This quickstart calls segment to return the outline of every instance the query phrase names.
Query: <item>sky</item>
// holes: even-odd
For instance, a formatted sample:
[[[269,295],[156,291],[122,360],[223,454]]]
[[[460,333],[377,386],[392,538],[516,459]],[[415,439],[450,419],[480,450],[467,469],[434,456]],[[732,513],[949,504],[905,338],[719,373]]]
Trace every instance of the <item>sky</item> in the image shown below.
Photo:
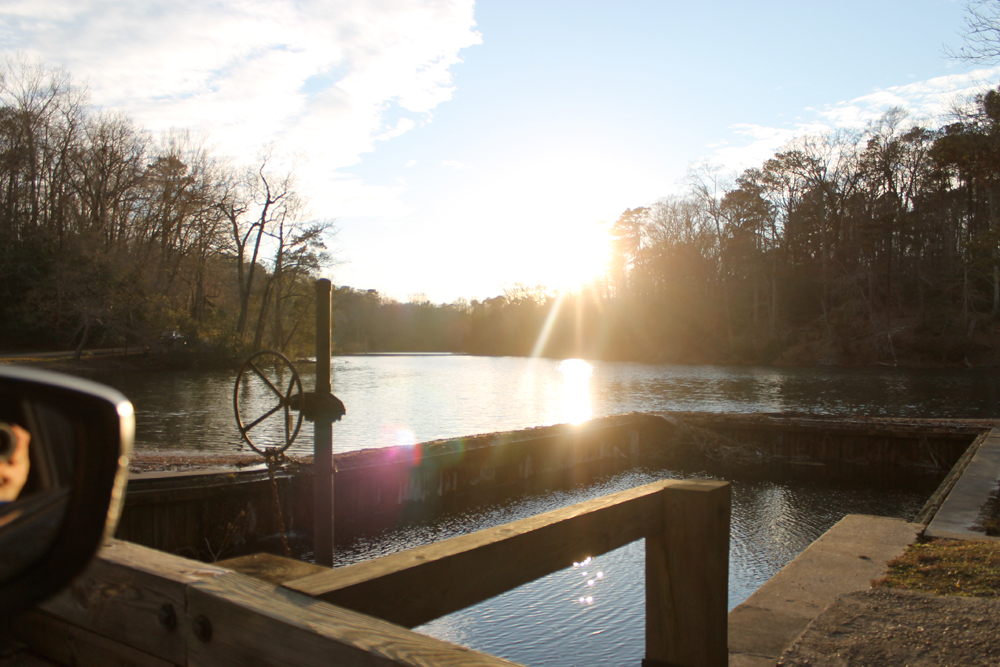
[[[894,105],[904,106],[915,120],[934,122],[962,97],[1000,81],[1000,67],[976,67],[945,57],[943,49],[962,45],[963,3],[950,0],[842,0],[836,4],[781,1],[480,0],[0,0],[0,54],[34,57],[49,67],[62,67],[89,89],[94,106],[126,113],[153,133],[188,129],[235,165],[249,163],[268,145],[282,169],[292,169],[313,218],[336,221],[336,237],[329,239],[338,263],[326,272],[335,284],[375,290],[402,301],[425,297],[436,303],[490,298],[518,284],[570,290],[604,270],[609,226],[624,211],[682,191],[692,165],[715,164],[727,175],[760,163],[794,136],[867,123]]]

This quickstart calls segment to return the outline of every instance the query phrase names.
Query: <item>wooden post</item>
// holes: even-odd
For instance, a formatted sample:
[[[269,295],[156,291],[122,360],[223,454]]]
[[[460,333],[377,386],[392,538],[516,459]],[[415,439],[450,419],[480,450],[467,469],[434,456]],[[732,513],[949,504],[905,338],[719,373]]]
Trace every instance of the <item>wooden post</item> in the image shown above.
[[[728,663],[728,636],[727,629],[729,536],[731,493],[730,485],[704,481],[691,481],[669,486],[663,490],[663,531],[646,537],[646,654],[642,667],[725,667]]]
[[[320,416],[314,423],[314,556],[316,564],[333,568],[334,553],[333,465],[332,420]],[[315,392],[318,397],[332,393],[331,370],[331,300],[332,284],[327,278],[316,281],[316,379]]]

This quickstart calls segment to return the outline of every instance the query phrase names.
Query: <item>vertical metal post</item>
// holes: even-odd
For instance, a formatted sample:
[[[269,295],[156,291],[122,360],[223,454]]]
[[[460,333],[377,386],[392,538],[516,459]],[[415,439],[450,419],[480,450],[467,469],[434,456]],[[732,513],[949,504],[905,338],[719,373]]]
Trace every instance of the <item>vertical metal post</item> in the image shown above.
[[[314,554],[316,564],[329,567],[333,567],[334,545],[333,541],[334,529],[333,498],[334,488],[332,422],[328,417],[319,416],[314,423]],[[327,278],[316,281],[316,381],[315,390],[317,397],[332,393],[331,372],[331,302],[332,284]]]

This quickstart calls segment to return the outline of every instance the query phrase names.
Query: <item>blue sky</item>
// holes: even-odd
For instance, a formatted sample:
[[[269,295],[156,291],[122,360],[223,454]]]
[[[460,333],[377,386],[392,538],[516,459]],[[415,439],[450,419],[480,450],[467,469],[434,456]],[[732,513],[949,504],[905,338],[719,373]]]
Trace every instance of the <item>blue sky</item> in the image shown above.
[[[1000,69],[975,69],[942,56],[943,45],[959,46],[963,3],[942,0],[818,3],[790,2],[575,2],[503,0],[233,1],[0,0],[0,50],[36,57],[89,83],[95,105],[126,112],[155,132],[189,127],[235,163],[246,162],[266,143],[295,170],[314,217],[337,219],[335,281],[402,299],[421,293],[436,302],[491,297],[515,282],[569,288],[600,269],[608,225],[624,210],[682,190],[685,173],[694,162],[720,163],[727,173],[756,164],[797,134],[865,123],[895,103],[906,106],[917,119],[945,111],[956,97],[998,80]]]

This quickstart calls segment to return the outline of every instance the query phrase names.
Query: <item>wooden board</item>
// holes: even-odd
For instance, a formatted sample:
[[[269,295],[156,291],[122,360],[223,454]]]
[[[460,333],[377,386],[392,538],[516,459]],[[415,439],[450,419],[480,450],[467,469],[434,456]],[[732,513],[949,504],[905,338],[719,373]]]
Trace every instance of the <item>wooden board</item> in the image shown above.
[[[315,564],[294,559],[265,553],[260,553],[216,562],[215,565],[273,584],[280,584],[318,573],[329,571],[329,569]]]
[[[187,586],[193,582],[226,574],[226,570],[122,541],[110,540],[102,549],[91,565],[66,590],[39,606],[44,611],[94,633],[123,642],[145,653],[175,664],[186,664],[186,647],[192,636],[191,624],[185,617]],[[176,628],[170,629],[159,620],[165,605],[170,605],[177,619]]]
[[[192,666],[266,666],[327,667],[331,666],[386,667],[393,665],[412,667],[511,667],[514,663],[416,633],[380,620],[320,602],[301,594],[236,573],[205,580],[189,586],[188,612],[193,617],[204,616],[212,626],[211,639],[191,644],[188,664]]]
[[[728,486],[724,482],[669,481],[650,484],[482,531],[285,583],[290,589],[407,627],[413,627],[489,598],[550,573],[663,530],[662,491],[672,489],[681,494]]]
[[[281,587],[231,571],[119,541],[110,541],[89,569],[64,592],[41,606],[48,614],[25,629],[39,638],[46,621],[66,644],[52,649],[60,654],[89,660],[104,645],[113,658],[161,667],[160,661],[181,665],[401,665],[410,667],[463,665],[497,667],[513,663],[412,632],[401,626],[418,624],[642,537],[647,536],[647,659],[692,667],[722,667],[726,658],[726,603],[728,555],[729,487],[725,482],[663,481],[373,561],[301,578]],[[345,600],[350,609],[330,605],[304,593]],[[165,622],[164,609],[174,612],[176,623]],[[357,611],[370,609],[378,618]]]
[[[646,538],[646,659],[651,662],[688,667],[725,667],[728,662],[728,573],[731,491],[729,484],[700,483],[684,488],[666,488],[662,495],[663,531]]]
[[[41,611],[31,611],[16,617],[12,622],[12,631],[17,638],[28,644],[32,651],[58,664],[80,667],[169,667],[173,664],[96,633],[74,625]]]

